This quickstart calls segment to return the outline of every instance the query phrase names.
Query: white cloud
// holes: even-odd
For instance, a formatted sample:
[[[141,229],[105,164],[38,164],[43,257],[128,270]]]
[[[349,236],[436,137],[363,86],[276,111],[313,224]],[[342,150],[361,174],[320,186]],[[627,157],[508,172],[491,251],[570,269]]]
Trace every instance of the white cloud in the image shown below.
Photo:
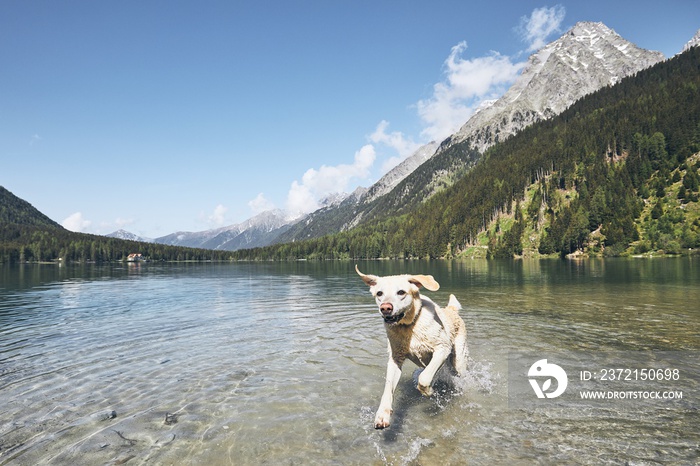
[[[248,202],[248,206],[250,207],[254,214],[257,214],[274,209],[275,207],[274,203],[265,198],[263,193],[259,193],[254,199]]]
[[[291,215],[300,215],[314,211],[319,207],[318,200],[332,193],[346,192],[351,181],[368,177],[376,157],[374,145],[368,144],[355,153],[353,164],[342,164],[335,166],[321,166],[318,170],[311,168],[304,173],[300,183],[296,180],[292,183],[287,197],[286,208]]]
[[[525,63],[516,61],[520,53],[510,57],[493,51],[484,56],[472,58],[462,58],[467,48],[467,43],[463,41],[453,47],[443,66],[443,79],[433,86],[433,94],[430,98],[419,101],[416,106],[419,115],[425,126],[420,135],[428,140],[441,141],[458,130],[472,115],[483,101],[500,98],[517,78]],[[559,5],[549,8],[545,7],[534,9],[530,15],[522,17],[516,31],[527,45],[527,52],[537,50],[544,46],[550,35],[559,31],[566,13],[565,7]]]
[[[388,133],[386,131],[389,125],[389,121],[382,120],[377,126],[374,132],[370,135],[369,139],[374,143],[378,144],[380,143],[396,150],[401,158],[406,158],[413,154],[420,146],[420,145],[404,135],[402,132],[396,131]]]
[[[111,233],[117,230],[125,229],[129,226],[134,224],[135,220],[131,218],[125,219],[118,217],[112,222],[101,222],[99,226],[99,232]]]
[[[381,144],[395,150],[399,155],[393,156],[383,162],[381,172],[385,173],[413,154],[421,145],[415,142],[411,138],[407,138],[402,132],[396,131],[387,134],[387,129],[389,125],[389,121],[382,120],[377,126],[374,132],[369,137],[370,141],[376,144]]]
[[[226,220],[225,215],[228,210],[229,209],[221,204],[218,204],[215,208],[213,213],[208,216],[208,224],[215,226],[223,226]]]
[[[458,130],[469,118],[483,100],[500,97],[515,80],[525,63],[514,63],[510,57],[493,52],[485,56],[466,60],[462,56],[468,45],[463,41],[453,47],[450,54],[444,63],[444,80],[434,85],[432,98],[417,102],[418,114],[426,125],[421,134],[430,140],[441,141]]]
[[[135,223],[134,219],[131,218],[127,219],[117,218],[115,221],[116,226],[120,229],[133,224]]]
[[[67,229],[74,232],[83,232],[91,226],[92,222],[83,218],[82,212],[77,212],[70,215],[70,216],[63,220],[62,226]]]
[[[309,187],[294,180],[288,193],[286,204],[288,214],[293,217],[298,217],[304,214],[312,212],[319,207],[318,201],[311,191]]]
[[[552,33],[559,32],[566,13],[565,7],[560,4],[550,8],[544,7],[533,10],[530,16],[521,18],[519,27],[516,29],[521,36],[522,40],[527,43],[529,52],[539,50],[547,44],[547,39]]]

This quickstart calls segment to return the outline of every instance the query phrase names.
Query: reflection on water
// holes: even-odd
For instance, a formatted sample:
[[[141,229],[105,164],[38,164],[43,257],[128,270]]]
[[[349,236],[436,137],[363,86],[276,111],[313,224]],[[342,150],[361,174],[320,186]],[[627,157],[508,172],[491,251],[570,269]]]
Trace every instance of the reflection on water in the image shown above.
[[[360,263],[363,272],[378,274],[433,273],[442,288],[429,296],[442,305],[453,292],[461,302],[469,334],[470,372],[464,380],[439,385],[433,398],[423,398],[412,385],[413,366],[408,362],[396,393],[392,428],[378,432],[371,427],[384,383],[386,344],[383,326],[370,297],[350,263],[216,264],[108,266],[28,266],[0,269],[0,464],[504,464],[622,464],[693,464],[698,458],[698,403],[672,404],[664,408],[617,409],[614,405],[595,410],[573,406],[562,410],[528,410],[508,405],[508,352],[697,351],[700,346],[700,262],[691,258],[641,260],[529,261],[384,261]]]

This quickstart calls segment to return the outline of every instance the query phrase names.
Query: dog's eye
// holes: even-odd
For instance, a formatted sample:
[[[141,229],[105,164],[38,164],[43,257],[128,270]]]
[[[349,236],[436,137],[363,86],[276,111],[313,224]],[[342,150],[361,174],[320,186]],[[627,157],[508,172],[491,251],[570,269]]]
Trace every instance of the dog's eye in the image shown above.
[[[378,291],[376,294],[377,297],[381,297],[383,294],[383,292],[382,291]]]
[[[400,290],[396,293],[400,296],[402,296],[406,295],[406,291],[402,290]]]

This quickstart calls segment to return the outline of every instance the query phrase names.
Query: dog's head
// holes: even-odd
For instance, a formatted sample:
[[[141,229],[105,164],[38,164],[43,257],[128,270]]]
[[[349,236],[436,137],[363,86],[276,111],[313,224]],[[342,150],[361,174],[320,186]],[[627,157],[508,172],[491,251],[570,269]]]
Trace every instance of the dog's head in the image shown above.
[[[438,283],[431,275],[399,275],[380,277],[373,275],[367,275],[360,272],[356,265],[356,271],[365,283],[370,287],[370,291],[375,298],[381,314],[385,322],[390,325],[397,324],[411,324],[415,319],[415,314],[422,304],[419,290],[422,286],[431,291],[436,291],[440,288]]]

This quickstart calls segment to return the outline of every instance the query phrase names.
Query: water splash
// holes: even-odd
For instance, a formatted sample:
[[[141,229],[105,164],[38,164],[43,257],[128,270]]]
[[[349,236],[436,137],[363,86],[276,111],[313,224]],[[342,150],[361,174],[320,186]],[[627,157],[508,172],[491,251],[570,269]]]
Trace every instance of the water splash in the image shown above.
[[[459,379],[462,391],[475,390],[487,394],[492,394],[499,380],[499,375],[494,373],[493,362],[475,361],[469,357],[468,364],[468,369],[467,373],[463,378]]]
[[[417,459],[423,450],[427,447],[433,446],[434,444],[433,440],[422,438],[416,438],[411,442],[409,446],[409,450],[406,455],[401,457],[401,464],[405,465],[409,464]]]

